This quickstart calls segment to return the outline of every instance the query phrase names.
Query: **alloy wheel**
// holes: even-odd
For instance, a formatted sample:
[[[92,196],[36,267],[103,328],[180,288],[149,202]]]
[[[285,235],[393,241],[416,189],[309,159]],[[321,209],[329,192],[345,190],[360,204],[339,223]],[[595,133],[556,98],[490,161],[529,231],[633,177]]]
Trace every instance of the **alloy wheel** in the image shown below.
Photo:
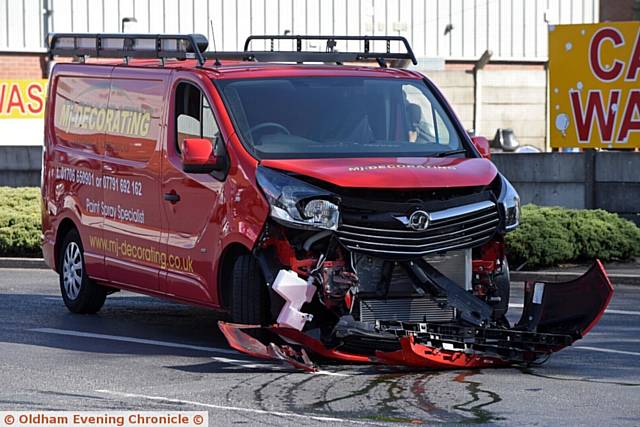
[[[65,251],[63,261],[63,282],[66,295],[70,300],[74,300],[77,298],[81,288],[83,271],[82,257],[80,249],[76,242],[70,242]]]

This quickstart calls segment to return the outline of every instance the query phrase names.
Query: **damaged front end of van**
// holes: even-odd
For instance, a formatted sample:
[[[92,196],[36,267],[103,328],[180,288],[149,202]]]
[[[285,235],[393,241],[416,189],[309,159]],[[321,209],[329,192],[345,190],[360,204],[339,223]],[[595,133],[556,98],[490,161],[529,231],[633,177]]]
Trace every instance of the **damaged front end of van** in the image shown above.
[[[272,167],[269,161],[258,167],[256,180],[270,205],[270,217],[253,252],[268,288],[270,310],[260,324],[250,325],[222,322],[218,324],[232,348],[259,358],[279,360],[308,371],[315,371],[319,360],[327,359],[360,363],[376,363],[432,369],[495,367],[538,362],[585,336],[603,314],[614,291],[599,260],[579,279],[563,283],[525,282],[524,305],[520,320],[512,325],[506,315],[509,308],[510,281],[504,241],[505,234],[519,226],[520,200],[510,183],[498,172],[490,185],[410,190],[387,190],[350,189]],[[428,169],[445,168],[470,159],[429,159],[422,165]],[[399,168],[400,162],[383,168]]]

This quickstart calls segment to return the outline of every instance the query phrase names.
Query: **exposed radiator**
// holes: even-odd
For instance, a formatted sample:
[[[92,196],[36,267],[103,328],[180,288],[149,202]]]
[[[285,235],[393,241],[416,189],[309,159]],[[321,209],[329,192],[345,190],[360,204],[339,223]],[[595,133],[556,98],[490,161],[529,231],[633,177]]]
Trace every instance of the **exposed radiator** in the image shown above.
[[[376,320],[395,320],[407,322],[442,322],[454,320],[455,316],[455,311],[452,307],[441,308],[436,301],[426,298],[418,297],[416,298],[363,299],[359,300],[360,320],[364,322],[373,322]]]

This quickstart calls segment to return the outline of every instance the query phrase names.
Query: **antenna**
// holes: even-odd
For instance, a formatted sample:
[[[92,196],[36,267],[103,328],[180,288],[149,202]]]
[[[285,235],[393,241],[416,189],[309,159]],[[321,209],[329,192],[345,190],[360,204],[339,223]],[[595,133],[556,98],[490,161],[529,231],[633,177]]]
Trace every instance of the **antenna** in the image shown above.
[[[210,21],[211,32],[212,34],[212,39],[214,47],[214,53],[217,53],[217,48],[215,40],[215,36],[212,18]],[[214,66],[218,67],[222,65],[217,56],[215,56]]]

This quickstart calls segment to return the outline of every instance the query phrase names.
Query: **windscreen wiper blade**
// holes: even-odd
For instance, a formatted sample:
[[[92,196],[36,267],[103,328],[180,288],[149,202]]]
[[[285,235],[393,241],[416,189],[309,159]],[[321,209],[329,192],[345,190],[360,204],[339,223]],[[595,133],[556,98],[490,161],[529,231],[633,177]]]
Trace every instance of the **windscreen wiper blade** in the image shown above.
[[[451,150],[437,153],[436,155],[435,153],[435,157],[445,157],[457,154],[466,154],[467,152],[467,150],[463,149],[459,149],[455,150]]]

